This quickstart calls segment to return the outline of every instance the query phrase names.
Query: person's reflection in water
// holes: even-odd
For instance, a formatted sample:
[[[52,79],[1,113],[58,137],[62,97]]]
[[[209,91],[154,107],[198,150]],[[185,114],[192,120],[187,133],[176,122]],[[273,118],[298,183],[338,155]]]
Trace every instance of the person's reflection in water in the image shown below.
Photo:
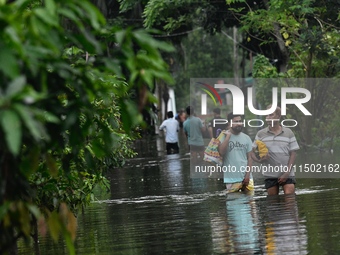
[[[226,209],[228,234],[227,235],[227,244],[228,248],[227,252],[235,254],[261,254],[261,251],[259,243],[259,236],[257,227],[258,223],[255,202],[251,194],[246,194],[237,192],[239,193],[231,193],[227,194]]]
[[[266,244],[265,249],[267,255],[285,254],[289,255],[294,254],[307,254],[307,241],[306,228],[300,221],[298,215],[298,209],[296,201],[296,194],[289,194],[291,195],[277,196],[268,196],[267,201],[265,229],[265,240]]]
[[[166,187],[166,191],[167,189],[171,194],[179,192],[183,189],[184,184],[183,183],[183,173],[182,169],[183,169],[182,162],[179,154],[173,154],[169,155],[166,155],[164,164],[160,164],[160,166],[162,173],[162,188]]]

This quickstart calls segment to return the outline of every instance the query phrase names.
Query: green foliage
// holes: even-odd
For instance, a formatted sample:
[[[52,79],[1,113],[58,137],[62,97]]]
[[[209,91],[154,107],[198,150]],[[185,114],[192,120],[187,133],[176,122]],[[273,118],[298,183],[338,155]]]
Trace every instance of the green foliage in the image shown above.
[[[207,78],[230,77],[232,76],[233,65],[232,58],[232,48],[233,42],[224,35],[223,34],[209,35],[203,30],[196,30],[188,35],[188,37],[183,40],[178,51],[183,53],[185,58],[182,63],[179,57],[175,59],[177,67],[175,79],[176,79],[175,89],[176,93],[177,108],[185,108],[190,100],[190,93],[194,93],[193,91],[189,91],[190,82],[190,78]]]
[[[147,2],[143,13],[144,23],[145,28],[151,28],[160,27],[167,31],[173,31],[182,27],[183,26],[192,26],[191,22],[197,19],[199,13],[195,12],[189,12],[186,10],[192,9],[193,5],[197,5],[197,1],[193,0],[177,0],[171,1],[155,0],[151,0]],[[206,1],[200,1],[201,8],[206,5]],[[161,25],[166,24],[163,26]]]
[[[284,46],[289,54],[288,58],[289,60],[287,73],[291,77],[312,77],[316,78],[321,77],[332,77],[340,72],[338,60],[333,57],[339,52],[338,42],[340,38],[337,27],[333,24],[338,23],[332,9],[336,7],[329,4],[323,5],[312,0],[292,1],[271,0],[264,4],[264,8],[250,9],[245,13],[242,7],[234,9],[232,3],[230,7],[241,20],[241,29],[247,33],[250,42],[254,39],[260,41],[262,45],[283,42]],[[239,3],[243,1],[231,1]],[[281,57],[277,56],[278,60]]]
[[[326,2],[319,2],[310,0],[292,1],[271,0],[264,2],[263,8],[249,8],[247,12],[240,8],[234,8],[236,14],[241,21],[241,29],[248,34],[248,42],[255,40],[259,41],[261,45],[277,45],[280,50],[276,58],[279,60],[287,56],[282,69],[286,69],[285,73],[278,73],[275,67],[270,64],[263,56],[256,56],[253,74],[254,78],[277,78],[281,77],[294,78],[331,78],[339,76],[339,40],[338,23],[337,16],[333,10],[339,6]],[[310,85],[304,81],[300,86],[309,89],[313,96],[308,106],[311,111],[313,118],[303,118],[295,111],[290,112],[291,117],[299,119],[300,130],[298,130],[300,140],[307,146],[325,144],[321,141],[333,141],[336,135],[332,127],[337,118],[337,107],[328,108],[328,102],[337,102],[336,84],[316,84]],[[271,102],[271,89],[274,85],[268,84],[269,80],[262,80],[256,83],[256,96],[259,103],[263,106]],[[323,130],[327,137],[320,137],[318,131]],[[233,8],[235,3],[240,3],[245,1],[229,1]],[[329,118],[324,118],[325,114]]]
[[[278,76],[278,72],[275,66],[273,66],[265,56],[261,55],[257,55],[254,59],[253,73],[253,77],[256,78],[277,78]]]
[[[256,100],[259,105],[263,108],[267,107],[268,105],[272,103],[272,87],[278,87],[277,83],[274,84],[272,79],[280,77],[277,71],[276,67],[270,64],[269,60],[265,56],[261,55],[257,55],[254,59],[253,70],[253,76],[256,82],[255,84],[256,88]]]
[[[29,238],[39,220],[44,217],[50,234],[56,240],[61,233],[65,238],[70,254],[75,254],[73,243],[76,223],[73,215],[79,207],[86,205],[92,198],[91,194],[96,184],[108,185],[107,180],[103,177],[104,173],[114,166],[124,164],[125,158],[135,155],[129,145],[135,135],[135,128],[143,124],[140,109],[150,100],[154,100],[147,91],[152,88],[155,79],[162,79],[172,83],[167,64],[162,60],[160,52],[173,50],[170,45],[157,41],[149,34],[142,30],[123,29],[118,27],[106,27],[105,20],[99,11],[87,1],[65,0],[46,0],[41,3],[37,1],[17,1],[7,4],[0,4],[0,131],[3,138],[0,143],[0,233],[0,254],[12,248],[19,237]],[[135,100],[131,100],[131,95],[137,92],[140,96]]]
[[[48,209],[48,211],[53,211],[59,208],[61,203],[65,203],[73,213],[77,213],[78,209],[87,205],[94,200],[93,190],[97,184],[107,189],[109,188],[108,182],[104,176],[87,173],[74,170],[66,174],[61,168],[55,178],[50,173],[40,168],[36,174],[32,176],[31,185],[37,192],[37,198],[36,202],[40,208]]]

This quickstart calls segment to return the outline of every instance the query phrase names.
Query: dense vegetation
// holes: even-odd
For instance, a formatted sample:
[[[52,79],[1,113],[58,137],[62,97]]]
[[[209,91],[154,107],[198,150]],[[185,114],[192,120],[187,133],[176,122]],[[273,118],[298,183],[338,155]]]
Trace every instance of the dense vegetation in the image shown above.
[[[172,81],[159,50],[169,51],[173,48],[164,43],[156,41],[144,30],[123,29],[116,26],[107,26],[105,19],[95,6],[87,1],[66,0],[62,1],[47,0],[42,3],[35,1],[15,1],[8,3],[0,2],[0,78],[1,82],[0,121],[1,142],[0,147],[0,254],[15,253],[17,240],[21,238],[30,239],[32,235],[37,242],[38,227],[41,235],[47,232],[56,240],[62,233],[70,253],[75,254],[72,242],[75,238],[77,210],[89,202],[95,185],[99,183],[106,184],[104,174],[112,167],[123,163],[124,159],[135,154],[128,148],[137,126],[142,126],[141,108],[154,98],[148,91],[154,84],[154,79],[162,79],[168,82]]]

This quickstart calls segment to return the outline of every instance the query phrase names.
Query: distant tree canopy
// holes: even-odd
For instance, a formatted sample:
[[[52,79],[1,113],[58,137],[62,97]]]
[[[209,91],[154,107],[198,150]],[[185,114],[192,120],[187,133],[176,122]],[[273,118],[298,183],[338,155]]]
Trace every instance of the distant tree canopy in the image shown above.
[[[147,1],[121,0],[119,9],[115,6],[119,13],[132,22],[134,17],[138,22],[142,21],[146,28],[155,28],[164,32],[166,39],[180,46],[188,33],[198,28],[202,28],[209,33],[214,34],[222,32],[227,28],[237,26],[242,36],[240,46],[258,57],[256,63],[256,77],[261,78],[289,77],[294,78],[330,78],[339,77],[340,65],[339,57],[340,29],[340,20],[339,15],[340,3],[336,0],[325,1],[303,0],[261,0],[257,1],[237,0],[196,1],[190,0],[176,0],[172,1],[152,0]],[[322,113],[317,108],[322,106],[326,110],[330,101],[322,101],[324,97],[331,98],[337,97],[333,88],[326,89],[327,93],[320,94],[323,88],[312,88],[306,83],[307,88],[314,92],[310,107],[314,117],[309,120],[301,120],[301,127],[300,136],[304,143],[308,145],[321,142],[316,137],[313,132],[321,127],[321,122],[325,126],[329,126],[332,121],[336,122],[337,112],[334,107],[329,109],[327,116],[332,116],[329,123],[321,117]],[[333,128],[329,128],[330,137],[337,137],[338,133]],[[181,46],[179,53],[185,55]],[[258,94],[257,98],[261,101],[263,97]],[[269,60],[262,61],[261,55]],[[271,90],[263,90],[268,94]],[[273,65],[278,70],[272,69]],[[259,103],[264,105],[264,101]],[[110,9],[110,5],[106,6]]]
[[[292,67],[291,61],[300,60],[307,69],[304,77],[331,77],[336,71],[334,61],[331,57],[331,68],[322,74],[316,73],[308,67],[308,60],[301,61],[300,52],[306,50],[319,57],[324,57],[328,54],[335,56],[336,35],[340,27],[339,11],[340,3],[335,0],[325,1],[303,0],[290,0],[286,1],[278,0],[261,0],[257,1],[235,0],[198,1],[186,0],[163,1],[159,0],[140,1],[135,0],[107,1],[95,0],[104,9],[108,19],[121,24],[132,25],[139,27],[143,24],[145,28],[156,28],[170,35],[163,38],[176,44],[181,43],[183,38],[187,36],[188,32],[196,28],[202,28],[209,33],[213,34],[221,32],[225,28],[236,26],[240,28],[243,34],[242,46],[255,53],[263,55],[271,60],[281,71],[285,72]]]

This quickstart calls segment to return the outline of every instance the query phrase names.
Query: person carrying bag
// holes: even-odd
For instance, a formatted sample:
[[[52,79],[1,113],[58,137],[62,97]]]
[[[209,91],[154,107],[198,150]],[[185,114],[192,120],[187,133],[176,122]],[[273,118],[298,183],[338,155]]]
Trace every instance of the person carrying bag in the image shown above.
[[[224,134],[221,132],[219,136],[216,138],[212,138],[209,143],[204,152],[204,155],[203,160],[210,163],[216,164],[221,166],[223,161],[223,157],[219,154],[218,150],[218,146],[221,141],[221,139],[223,139]]]

